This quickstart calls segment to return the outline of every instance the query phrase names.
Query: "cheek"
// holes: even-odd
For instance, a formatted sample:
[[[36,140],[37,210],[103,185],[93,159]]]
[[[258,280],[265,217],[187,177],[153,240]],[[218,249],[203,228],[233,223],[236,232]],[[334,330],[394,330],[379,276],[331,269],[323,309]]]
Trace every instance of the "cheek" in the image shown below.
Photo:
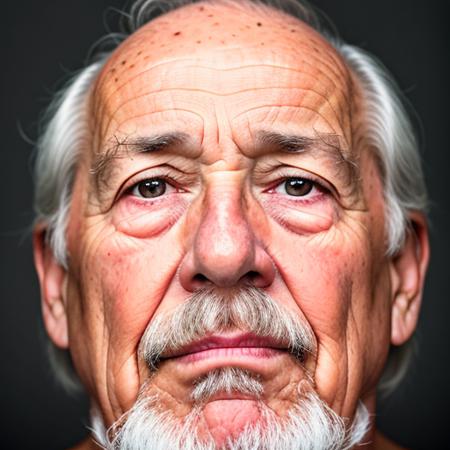
[[[382,347],[386,347],[386,342],[381,342],[386,334],[386,319],[382,324],[380,318],[386,318],[386,273],[381,256],[372,251],[368,238],[362,227],[349,235],[334,227],[327,231],[313,236],[299,236],[277,233],[277,264],[290,294],[315,333],[318,346],[314,376],[319,394],[338,410],[352,413],[352,407],[356,402],[364,386],[370,384],[375,362],[384,357]]]
[[[366,247],[359,248],[347,247],[344,239],[333,230],[329,230],[325,233],[309,236],[302,236],[295,238],[286,234],[282,241],[277,233],[277,245],[280,250],[277,264],[291,294],[300,308],[317,332],[322,331],[327,334],[334,334],[343,328],[346,322],[346,312],[350,305],[355,284],[359,278],[367,280],[363,267],[368,256]]]
[[[179,264],[180,252],[171,233],[167,233],[163,236],[150,239],[135,239],[117,232],[118,236],[104,244],[96,254],[95,259],[100,267],[101,288],[106,302],[105,307],[105,317],[107,318],[111,341],[114,345],[116,338],[123,345],[124,340],[135,346],[165,294]]]
[[[371,245],[371,241],[382,242],[382,233],[376,234],[367,215],[359,214],[351,217],[343,218],[322,232],[309,235],[287,232],[281,228],[273,229],[270,247],[285,283],[295,301],[315,329],[316,333],[331,337],[337,340],[345,334],[349,311],[360,319],[367,317],[373,305],[373,300],[380,275],[380,268],[385,266],[382,250],[377,250],[376,244]]]
[[[81,276],[77,285],[83,287],[79,294],[80,312],[72,327],[77,330],[76,357],[79,362],[78,366],[86,377],[90,377],[88,384],[105,411],[112,411],[108,417],[112,421],[132,405],[136,398],[141,383],[137,353],[138,345],[143,334],[165,295],[178,267],[181,254],[176,231],[174,226],[171,230],[157,237],[142,239],[131,237],[117,231],[103,232],[104,239],[99,237],[102,233],[90,233],[96,236],[83,257],[80,265]]]

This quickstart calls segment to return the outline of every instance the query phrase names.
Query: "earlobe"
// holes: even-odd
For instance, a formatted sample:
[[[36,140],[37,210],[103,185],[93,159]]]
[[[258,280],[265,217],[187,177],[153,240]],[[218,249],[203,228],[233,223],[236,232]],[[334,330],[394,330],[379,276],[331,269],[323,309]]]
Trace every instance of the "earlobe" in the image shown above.
[[[408,229],[403,247],[392,259],[393,283],[393,291],[391,341],[392,345],[401,345],[407,341],[412,335],[416,327],[419,315],[426,270],[429,258],[429,251],[428,232],[425,218],[423,214],[417,213],[413,213],[410,217],[411,224]]]
[[[45,238],[46,230],[44,227],[37,225],[33,233],[33,242],[34,260],[40,286],[42,313],[45,326],[49,336],[55,345],[61,348],[68,348],[68,330],[65,299],[66,297],[66,270],[59,264]]]

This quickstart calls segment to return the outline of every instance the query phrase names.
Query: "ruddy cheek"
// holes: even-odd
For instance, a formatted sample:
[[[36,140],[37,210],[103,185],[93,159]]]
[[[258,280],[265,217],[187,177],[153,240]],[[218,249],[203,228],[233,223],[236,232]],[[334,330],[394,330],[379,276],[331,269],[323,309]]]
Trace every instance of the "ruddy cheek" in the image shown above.
[[[265,201],[263,205],[270,216],[282,226],[292,232],[299,234],[312,234],[321,232],[330,228],[337,221],[337,212],[332,202],[328,200],[318,201],[311,204],[293,204],[293,202],[286,201],[281,199],[277,201]]]
[[[147,201],[129,196],[120,200],[113,212],[113,223],[117,230],[132,237],[143,238],[149,238],[159,235],[175,224],[186,209],[187,202],[181,199],[174,201],[161,200]]]

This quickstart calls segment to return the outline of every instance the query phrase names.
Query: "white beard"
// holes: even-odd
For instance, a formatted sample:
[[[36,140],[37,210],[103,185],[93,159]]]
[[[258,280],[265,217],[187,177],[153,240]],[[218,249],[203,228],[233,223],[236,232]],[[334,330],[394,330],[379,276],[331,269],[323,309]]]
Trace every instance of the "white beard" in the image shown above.
[[[210,397],[219,392],[238,392],[260,396],[263,388],[261,383],[245,370],[235,369],[221,369],[210,373],[197,384],[191,395],[191,399],[197,399],[198,403],[183,421],[174,417],[170,411],[160,411],[158,396],[147,397],[143,395],[126,415],[126,421],[120,420],[106,432],[98,417],[93,421],[94,433],[101,444],[108,450],[250,450],[336,450],[351,449],[363,439],[369,427],[370,421],[368,412],[363,403],[359,404],[351,427],[323,402],[311,388],[302,389],[310,384],[303,380],[297,404],[290,410],[286,418],[282,419],[278,416],[262,401],[257,399],[262,416],[258,422],[248,426],[234,439],[229,439],[226,444],[219,448],[211,437],[199,439],[198,424],[202,411],[202,407]]]

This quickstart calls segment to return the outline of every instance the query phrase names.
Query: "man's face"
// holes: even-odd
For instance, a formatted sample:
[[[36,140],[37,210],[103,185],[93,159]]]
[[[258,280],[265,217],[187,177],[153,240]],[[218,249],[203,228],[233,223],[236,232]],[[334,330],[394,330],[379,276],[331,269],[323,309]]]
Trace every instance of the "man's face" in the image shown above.
[[[267,15],[235,10],[231,7],[196,4],[163,16],[136,32],[113,54],[94,87],[91,104],[92,143],[82,156],[76,175],[68,231],[69,265],[65,295],[71,354],[79,375],[102,412],[108,426],[134,405],[140,389],[146,382],[146,395],[158,394],[159,407],[182,419],[192,410],[191,392],[198,379],[214,369],[232,367],[250,370],[265,387],[260,400],[282,418],[289,412],[302,380],[308,378],[321,398],[338,414],[352,418],[359,399],[369,403],[389,348],[391,298],[390,263],[385,254],[385,237],[383,187],[373,155],[357,138],[358,88],[344,63],[321,37],[303,24],[274,13]],[[232,329],[213,333],[219,348],[199,356],[198,348],[187,357],[179,355],[160,361],[154,373],[137,352],[145,330],[157,317],[167,317],[203,287],[226,297],[249,285],[261,289],[314,334],[314,349],[300,362],[286,350],[274,350],[268,341],[256,340],[255,346],[242,344],[244,330]],[[232,433],[250,420],[258,420],[259,409],[253,397],[223,393],[203,405],[204,426],[215,436]]]

